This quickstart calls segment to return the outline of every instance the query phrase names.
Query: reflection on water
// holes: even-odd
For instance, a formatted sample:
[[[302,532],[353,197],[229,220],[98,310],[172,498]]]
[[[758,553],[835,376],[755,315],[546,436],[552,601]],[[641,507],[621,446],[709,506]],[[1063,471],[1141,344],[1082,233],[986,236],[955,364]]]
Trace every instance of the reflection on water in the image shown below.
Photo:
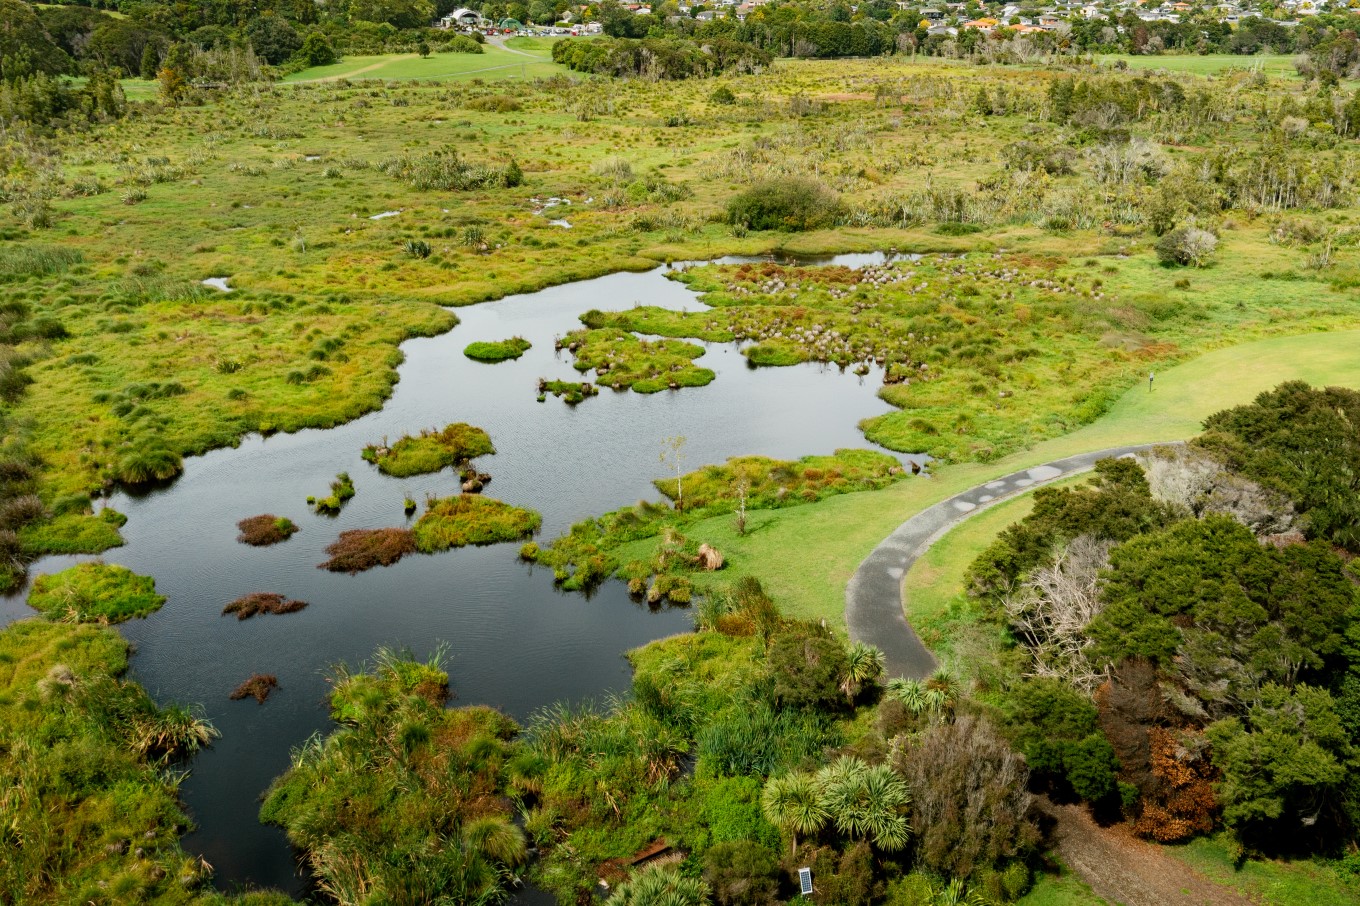
[[[733,345],[712,345],[700,362],[718,374],[711,385],[646,396],[608,391],[573,408],[553,398],[536,403],[537,378],[574,378],[569,358],[554,353],[554,338],[578,327],[582,311],[639,304],[700,308],[694,294],[659,270],[640,274],[618,274],[458,310],[462,324],[444,336],[407,342],[398,388],[382,410],[335,429],[246,439],[238,446],[191,459],[173,485],[136,496],[118,494],[110,504],[128,514],[127,544],[104,558],[155,577],[168,602],[156,615],[121,627],[136,647],[132,673],[157,699],[200,703],[224,736],[195,760],[181,791],[199,827],[183,841],[188,851],[205,855],[223,886],[252,883],[298,890],[294,861],[281,832],[257,823],[259,796],[287,766],[289,749],[327,728],[325,667],[338,661],[359,663],[381,645],[409,648],[422,657],[447,643],[451,681],[460,702],[496,705],[521,721],[552,700],[594,697],[629,686],[624,650],[691,628],[689,613],[634,603],[619,582],[608,583],[590,598],[556,591],[549,572],[519,563],[513,544],[416,557],[353,577],[317,570],[324,548],[342,529],[405,524],[402,499],[457,493],[453,472],[407,479],[385,478],[359,457],[363,444],[460,420],[486,428],[499,452],[478,462],[493,475],[487,494],[543,513],[542,539],[551,539],[585,516],[658,495],[650,481],[666,472],[659,460],[664,437],[684,435],[687,469],[749,453],[789,458],[867,444],[855,425],[888,409],[875,395],[881,372],[862,378],[818,365],[752,370]],[[220,615],[227,601],[254,591],[274,591],[311,603],[300,613],[243,621]],[[236,521],[264,512],[290,516],[302,529],[292,540],[271,549],[236,544]],[[488,366],[463,357],[464,345],[516,335],[528,338],[534,347],[518,360]],[[335,519],[316,515],[304,504],[342,470],[354,477],[358,494]],[[227,693],[253,672],[276,673],[280,687],[265,704],[228,701]],[[0,601],[0,622],[30,614],[20,597]],[[32,572],[56,572],[77,558],[49,558]],[[881,256],[844,256],[836,262],[860,266]]]

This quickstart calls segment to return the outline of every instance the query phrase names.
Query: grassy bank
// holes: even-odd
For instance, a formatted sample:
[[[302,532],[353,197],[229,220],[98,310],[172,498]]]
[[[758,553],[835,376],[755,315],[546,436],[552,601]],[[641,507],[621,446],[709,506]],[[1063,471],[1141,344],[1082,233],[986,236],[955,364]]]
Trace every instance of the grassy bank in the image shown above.
[[[416,54],[396,54],[347,56],[338,63],[305,69],[284,77],[283,83],[325,82],[346,79],[457,81],[476,78],[486,81],[526,78],[542,78],[569,74],[569,69],[551,61],[550,49],[540,54],[537,48],[515,46],[524,52],[517,53],[486,43],[481,54],[450,53],[436,54],[423,58]]]
[[[1152,394],[1142,383],[1123,394],[1098,421],[1068,435],[989,464],[970,463],[941,467],[929,477],[907,479],[886,489],[828,499],[810,507],[752,512],[748,535],[738,536],[729,517],[717,517],[689,531],[724,551],[731,568],[759,576],[786,612],[805,618],[825,618],[831,625],[842,626],[845,583],[868,552],[909,516],[953,494],[1009,472],[1078,453],[1127,444],[1185,439],[1199,432],[1203,418],[1219,409],[1250,401],[1258,393],[1294,377],[1322,385],[1360,386],[1360,359],[1353,352],[1360,337],[1355,331],[1277,338],[1218,350],[1158,373]],[[962,530],[973,532],[970,519]],[[996,519],[985,512],[980,519]]]

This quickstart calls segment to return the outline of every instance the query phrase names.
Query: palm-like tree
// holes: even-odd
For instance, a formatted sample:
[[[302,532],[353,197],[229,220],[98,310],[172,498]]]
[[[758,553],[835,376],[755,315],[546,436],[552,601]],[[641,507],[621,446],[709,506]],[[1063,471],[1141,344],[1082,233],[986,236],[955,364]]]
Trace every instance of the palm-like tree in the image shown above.
[[[887,692],[904,706],[908,712],[918,715],[924,712],[927,708],[924,683],[920,680],[896,678],[887,683]]]
[[[906,845],[911,830],[903,811],[911,800],[906,783],[886,765],[870,766],[853,756],[843,756],[822,769],[817,776],[822,792],[822,803],[840,831],[858,839],[868,840],[884,851],[898,851]]]
[[[854,642],[847,655],[847,661],[844,675],[839,687],[846,697],[851,706],[865,684],[874,680],[881,676],[885,667],[885,659],[882,651],[875,647],[862,642]]]
[[[762,795],[762,808],[765,815],[772,823],[789,833],[792,841],[792,855],[796,856],[798,836],[815,834],[825,825],[829,813],[822,800],[822,790],[818,779],[808,774],[792,773],[768,780]]]

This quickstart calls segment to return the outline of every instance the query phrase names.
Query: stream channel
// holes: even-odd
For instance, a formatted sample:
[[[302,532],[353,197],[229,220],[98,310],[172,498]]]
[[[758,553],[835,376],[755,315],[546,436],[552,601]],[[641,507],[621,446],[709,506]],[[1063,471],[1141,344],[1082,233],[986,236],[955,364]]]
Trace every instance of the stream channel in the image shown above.
[[[494,477],[485,494],[542,513],[541,544],[561,535],[574,521],[643,499],[661,499],[651,482],[667,473],[659,458],[664,438],[683,435],[686,471],[748,453],[788,459],[869,445],[856,425],[890,408],[875,396],[883,376],[878,368],[863,377],[818,364],[762,369],[749,368],[735,344],[710,344],[700,363],[718,374],[709,386],[648,395],[607,390],[573,408],[553,397],[536,402],[537,378],[577,378],[568,353],[554,353],[554,338],[580,327],[579,316],[590,308],[619,309],[641,304],[701,310],[696,294],[658,268],[645,273],[621,273],[458,309],[460,325],[442,336],[406,341],[399,382],[382,409],[333,429],[244,438],[240,445],[186,460],[184,474],[167,487],[139,495],[117,492],[108,504],[128,515],[124,545],[103,558],[152,576],[168,603],[154,615],[119,627],[135,647],[131,673],[159,702],[199,703],[223,736],[195,758],[180,793],[198,828],[182,840],[186,851],[206,857],[222,890],[252,884],[299,893],[305,885],[283,831],[258,823],[259,800],[271,781],[288,767],[290,750],[317,732],[329,732],[325,668],[338,662],[360,665],[380,646],[407,647],[423,658],[444,642],[455,704],[491,704],[521,721],[552,701],[594,699],[631,685],[625,650],[692,628],[690,611],[635,603],[618,580],[607,582],[590,596],[556,590],[550,570],[523,564],[512,543],[409,558],[353,577],[319,570],[324,548],[344,529],[404,526],[403,499],[457,493],[457,475],[450,470],[408,479],[385,478],[359,456],[363,445],[460,421],[485,428],[498,452],[476,462]],[[255,549],[235,541],[239,519],[266,512],[291,517],[302,530],[285,544]],[[221,614],[225,603],[250,592],[277,592],[310,603],[301,613],[240,620]],[[469,342],[501,340],[517,334],[534,346],[518,360],[487,366],[461,354]],[[313,514],[304,499],[323,494],[341,470],[352,475],[358,493],[334,519]],[[228,700],[228,693],[254,672],[277,674],[280,686],[265,704]],[[0,600],[0,625],[31,614],[22,594]],[[30,575],[55,572],[87,557],[52,557],[35,564]],[[879,253],[799,263],[876,264],[885,260]]]

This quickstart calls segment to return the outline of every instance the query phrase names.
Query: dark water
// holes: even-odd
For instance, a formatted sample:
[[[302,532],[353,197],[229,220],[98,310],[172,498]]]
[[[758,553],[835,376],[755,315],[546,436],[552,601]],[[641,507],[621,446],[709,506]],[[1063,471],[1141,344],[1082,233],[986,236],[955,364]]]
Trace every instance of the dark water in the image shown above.
[[[576,378],[568,357],[554,354],[553,338],[579,327],[578,316],[589,308],[624,308],[636,303],[698,309],[695,295],[657,270],[642,274],[619,274],[458,310],[462,324],[442,337],[409,341],[396,391],[382,410],[336,429],[245,439],[240,446],[191,459],[173,486],[140,496],[117,495],[110,504],[128,515],[125,545],[104,558],[153,577],[169,601],[156,615],[121,627],[136,647],[132,673],[158,701],[200,702],[223,737],[196,759],[181,792],[199,828],[183,844],[215,866],[220,885],[258,884],[296,891],[301,885],[283,833],[257,823],[260,794],[288,765],[289,750],[315,732],[328,730],[324,668],[338,661],[359,664],[381,645],[410,647],[420,657],[447,643],[450,677],[460,703],[492,704],[521,720],[550,702],[595,697],[630,685],[624,650],[692,627],[686,609],[652,610],[629,599],[621,583],[609,582],[590,598],[556,591],[549,572],[520,563],[513,544],[418,556],[353,577],[318,570],[324,548],[342,529],[406,524],[402,498],[457,493],[454,473],[387,479],[359,457],[363,444],[461,420],[487,429],[499,453],[478,461],[493,477],[487,494],[543,513],[542,541],[554,538],[576,520],[645,498],[658,499],[650,480],[667,474],[659,459],[665,437],[684,435],[686,470],[747,453],[789,458],[866,444],[856,422],[888,410],[875,396],[882,374],[859,377],[821,366],[752,370],[733,345],[713,345],[699,362],[718,373],[710,386],[647,396],[606,391],[572,409],[554,398],[536,403],[536,378]],[[291,517],[302,532],[282,545],[257,550],[235,542],[237,520],[266,511]],[[227,601],[254,591],[272,591],[311,602],[301,613],[240,621],[220,614]],[[462,356],[467,342],[526,336],[535,346],[518,361],[485,366]],[[304,504],[342,470],[351,473],[358,491],[337,519],[317,516]],[[276,673],[280,687],[265,704],[228,701],[228,692],[254,672]],[[18,597],[0,601],[0,624],[31,613]],[[51,558],[36,565],[33,574],[58,571],[78,558]],[[858,266],[881,256],[843,256],[835,261]]]

